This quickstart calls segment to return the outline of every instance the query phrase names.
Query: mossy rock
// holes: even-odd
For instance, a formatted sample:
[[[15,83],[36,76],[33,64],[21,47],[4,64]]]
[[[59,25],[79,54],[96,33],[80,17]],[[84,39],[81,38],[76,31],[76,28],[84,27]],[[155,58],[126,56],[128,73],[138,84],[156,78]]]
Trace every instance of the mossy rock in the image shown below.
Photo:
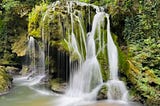
[[[78,54],[74,51],[73,51],[70,56],[70,58],[72,62],[80,60],[80,58]]]
[[[27,37],[25,33],[22,33],[16,40],[13,44],[12,47],[12,52],[17,54],[17,56],[25,56],[26,55],[27,43]]]
[[[20,73],[22,75],[27,75],[25,74],[29,73],[29,67],[25,65],[23,65],[21,70]]]
[[[20,69],[15,67],[7,66],[6,68],[6,72],[7,72],[11,75],[15,75],[19,74],[20,70]]]
[[[107,85],[103,85],[99,91],[97,96],[97,100],[101,100],[109,98],[107,96],[108,89]]]
[[[12,80],[11,76],[8,75],[5,68],[6,67],[0,66],[0,95],[6,92],[8,92],[8,91],[11,87],[11,80]]]
[[[61,93],[65,93],[65,91],[67,86],[68,85],[59,78],[55,79],[53,79],[49,81],[51,90],[55,91],[53,92]]]

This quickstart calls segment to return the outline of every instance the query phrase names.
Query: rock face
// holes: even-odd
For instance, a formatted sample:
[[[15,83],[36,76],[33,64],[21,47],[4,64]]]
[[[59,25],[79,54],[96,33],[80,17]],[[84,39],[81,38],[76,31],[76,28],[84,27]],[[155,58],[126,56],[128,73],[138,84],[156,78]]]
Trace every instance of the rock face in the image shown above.
[[[11,87],[11,83],[12,79],[11,76],[9,76],[5,68],[6,67],[0,66],[0,95],[5,93],[8,92],[8,91]]]
[[[17,54],[17,56],[21,57],[26,55],[27,41],[27,36],[26,38],[25,34],[21,34],[16,40],[12,46],[12,52]]]
[[[54,92],[62,94],[66,92],[65,91],[67,87],[67,83],[65,83],[62,81],[61,83],[60,79],[55,79],[51,81],[50,82],[51,86],[51,90]]]

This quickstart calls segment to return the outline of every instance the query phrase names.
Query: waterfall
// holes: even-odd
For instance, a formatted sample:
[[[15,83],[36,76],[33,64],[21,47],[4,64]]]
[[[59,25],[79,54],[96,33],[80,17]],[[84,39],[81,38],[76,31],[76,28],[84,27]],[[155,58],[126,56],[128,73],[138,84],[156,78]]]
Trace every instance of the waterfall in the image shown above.
[[[107,25],[107,42],[108,42],[107,46],[109,62],[110,75],[110,79],[117,80],[118,80],[118,54],[116,46],[114,43],[114,42],[111,36],[110,27],[109,15],[108,14],[106,15],[108,24]]]
[[[56,73],[58,74],[56,78],[60,78],[60,74],[64,74],[65,69],[62,68],[67,66],[70,73],[66,73],[68,75],[70,75],[68,88],[65,93],[65,96],[74,97],[83,97],[87,95],[91,95],[91,98],[96,98],[99,91],[103,85],[107,85],[108,89],[107,94],[109,100],[122,100],[127,101],[127,90],[124,83],[118,79],[118,52],[116,47],[113,41],[110,30],[110,25],[109,14],[105,13],[103,8],[100,8],[91,4],[81,3],[77,1],[67,1],[65,8],[60,8],[59,7],[60,11],[64,9],[64,14],[57,14],[56,9],[62,4],[58,1],[54,3],[48,8],[53,10],[47,10],[43,18],[44,25],[46,20],[48,25],[53,24],[57,24],[58,26],[57,28],[62,27],[64,34],[62,38],[58,38],[59,41],[64,40],[68,46],[70,59],[66,58],[65,54],[65,50],[58,50],[58,51],[55,57],[57,62],[57,70],[62,72]],[[104,61],[107,60],[107,53],[108,55],[108,59],[110,74],[110,78],[107,82],[103,82],[100,65],[98,59],[100,60],[102,68],[106,69],[108,68],[103,66],[108,64]],[[89,10],[95,11],[95,17],[87,17],[90,18],[85,20],[87,21],[82,21],[88,16],[81,12],[82,9],[87,9],[87,6],[94,8]],[[42,37],[44,42],[44,33],[50,30],[48,28],[44,31],[45,28],[43,25],[42,33]],[[105,21],[107,17],[107,35],[106,37],[105,25]],[[52,40],[56,42],[49,34],[48,42]],[[52,13],[56,16],[52,17],[48,16]],[[51,31],[56,31],[56,28],[52,28]],[[92,26],[90,29],[91,23],[92,18],[93,19]],[[80,6],[85,6],[79,10]],[[69,21],[70,25],[66,25]],[[56,21],[54,23],[54,18],[55,17]],[[105,52],[107,48],[108,53]],[[41,57],[44,56],[43,52]],[[44,52],[44,46],[42,50]],[[100,59],[104,57],[106,59]],[[88,11],[91,13],[93,11]],[[73,8],[77,7],[78,9]],[[41,60],[44,62],[44,59]],[[48,17],[49,19],[45,18]],[[64,22],[67,21],[67,23]],[[67,15],[65,16],[62,15]],[[58,25],[57,23],[58,20]]]
[[[111,35],[110,29],[110,25],[109,16],[107,13],[103,12],[97,12],[97,13],[94,17],[92,25],[92,30],[88,34],[86,45],[87,49],[86,50],[86,58],[82,64],[78,69],[79,70],[75,72],[70,80],[70,84],[69,88],[66,93],[68,95],[74,97],[74,96],[79,97],[83,96],[90,93],[94,94],[95,97],[97,93],[101,86],[107,84],[108,88],[108,93],[107,91],[108,99],[111,100],[120,100],[127,101],[127,94],[128,92],[123,82],[119,80],[118,75],[118,52]],[[101,39],[101,32],[100,26],[101,27],[105,17],[107,17],[107,45],[108,55],[109,65],[110,75],[110,79],[107,83],[103,83],[100,67],[96,56],[100,51],[104,45],[104,41],[102,42],[99,41],[98,44],[98,51],[96,55],[95,35],[97,32],[98,36],[97,40],[102,40],[103,37],[104,39],[104,35],[103,34]],[[78,46],[74,46],[78,44],[75,39],[75,34],[73,37],[73,34],[71,40],[75,42],[71,44],[73,45],[75,50],[78,50]],[[81,52],[77,52],[81,55]],[[73,18],[72,16],[71,20]]]
[[[108,99],[115,100],[120,100],[127,101],[128,97],[127,96],[128,91],[127,90],[124,83],[123,82],[119,80],[118,75],[118,52],[113,40],[111,34],[110,29],[110,25],[109,16],[110,15],[106,14],[107,20],[107,43],[108,41],[107,47],[108,53],[109,65],[110,75],[110,79],[107,83],[108,87]]]
[[[38,56],[39,54],[38,59],[38,64],[37,68],[39,76],[40,75],[44,75],[45,73],[45,56],[44,49],[43,51],[40,47],[39,49],[39,53]]]
[[[30,66],[31,73],[35,73],[36,71],[36,54],[35,45],[35,41],[33,37],[30,37],[28,43],[28,47],[27,51],[28,55],[27,53],[28,58],[27,59],[27,63],[29,63],[29,68]]]
[[[105,14],[103,13],[99,13],[94,16],[93,24],[92,29],[92,30],[88,35],[86,46],[87,46],[86,57],[85,61],[82,64],[79,68],[77,72],[74,73],[73,77],[70,81],[70,85],[69,88],[66,93],[67,95],[72,96],[80,97],[84,96],[84,95],[89,93],[95,88],[103,82],[102,77],[100,70],[100,68],[96,55],[96,48],[95,43],[94,36],[96,32],[97,27],[96,27],[99,23],[103,17],[100,17]]]
[[[25,77],[28,81],[26,84],[27,85],[34,85],[40,83],[40,82],[45,76],[45,59],[44,50],[42,49],[41,48],[35,41],[36,40],[32,37],[29,37],[27,52],[27,56],[28,58],[27,60],[29,71]]]

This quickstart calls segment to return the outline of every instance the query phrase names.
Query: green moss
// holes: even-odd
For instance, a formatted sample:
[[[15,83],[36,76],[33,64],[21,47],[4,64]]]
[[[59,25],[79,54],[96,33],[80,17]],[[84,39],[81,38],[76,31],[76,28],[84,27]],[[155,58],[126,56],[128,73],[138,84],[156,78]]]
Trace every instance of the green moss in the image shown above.
[[[62,79],[58,78],[57,79],[53,79],[49,81],[49,82],[51,86],[50,85],[51,90],[52,90],[59,93],[64,93],[66,86]]]
[[[61,79],[53,79],[55,80],[50,80],[50,82],[49,82],[51,86],[51,89],[54,90],[59,89],[60,86],[59,81]]]
[[[102,54],[104,53],[100,53],[98,56],[98,60],[101,68],[102,77],[105,82],[108,80],[109,80],[110,75],[108,62],[107,55],[104,55],[108,53]]]
[[[35,6],[35,7],[29,15],[29,19],[28,28],[29,35],[30,35],[36,38],[37,36],[38,38],[42,36],[40,36],[41,34],[41,29],[40,25],[41,27],[40,22],[42,21],[41,18],[41,16],[42,18],[47,8],[47,4],[42,3],[40,6]]]
[[[69,54],[69,47],[67,41],[63,39],[63,40],[54,41],[50,41],[50,46],[54,46],[55,47],[60,51],[61,51],[65,52]]]
[[[107,99],[108,98],[107,95],[108,89],[106,85],[103,85],[101,89],[99,91],[97,96],[97,100]]]
[[[74,61],[72,62],[77,61],[79,60],[79,56],[76,52],[72,51],[70,54],[70,57],[71,61]]]
[[[119,56],[118,58],[119,62],[119,68],[120,72],[124,74],[125,75],[129,69],[129,65],[127,61],[128,59],[127,55],[125,54],[124,53],[118,46],[118,50]]]
[[[11,79],[11,76],[8,75],[5,69],[5,67],[1,66],[0,67],[0,93],[7,92],[8,91],[10,86],[11,86],[11,81],[10,83]]]
[[[79,1],[89,3],[91,1],[89,0],[81,0]]]

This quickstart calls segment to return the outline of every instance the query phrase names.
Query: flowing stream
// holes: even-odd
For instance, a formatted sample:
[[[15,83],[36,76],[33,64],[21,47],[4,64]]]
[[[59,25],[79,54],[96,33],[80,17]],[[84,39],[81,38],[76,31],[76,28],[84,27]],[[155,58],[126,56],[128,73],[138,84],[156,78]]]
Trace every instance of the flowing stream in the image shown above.
[[[111,35],[110,28],[110,23],[109,16],[110,15],[106,14],[107,20],[107,43],[108,41],[107,48],[108,52],[109,64],[110,75],[110,79],[107,83],[108,89],[108,99],[113,100],[121,100],[127,102],[128,100],[128,92],[124,83],[125,82],[120,81],[118,77],[118,53],[116,45],[115,45]]]
[[[41,87],[41,90],[40,87],[32,86],[31,86],[25,83],[29,83],[29,81],[25,79],[27,78],[21,77],[17,78],[16,77],[13,81],[13,86],[14,86],[12,90],[7,94],[2,96],[0,96],[0,106],[52,106],[52,102],[55,96],[52,96],[55,94],[45,88]]]
[[[26,58],[27,66],[29,70],[29,73],[25,73],[22,78],[27,79],[25,80],[29,81],[28,85],[35,85],[39,83],[45,76],[45,57],[44,50],[40,49],[42,48],[38,46],[40,45],[37,45],[35,39],[33,37],[29,37],[27,52]],[[38,56],[35,55],[38,54]]]
[[[25,85],[23,84],[27,81],[22,78],[20,79],[19,77],[18,79],[16,78],[13,82],[14,87],[13,88],[8,94],[1,96],[0,97],[0,106],[142,106],[140,105],[135,103],[131,103],[127,105],[124,105],[124,103],[116,102],[96,101],[87,101],[77,98],[66,98],[62,101],[60,102],[62,103],[56,102],[61,100],[62,96],[60,95],[58,95],[50,91],[45,88],[41,87],[41,89],[37,89],[40,87],[32,86]],[[62,104],[65,103],[66,103],[67,101],[68,105]],[[58,103],[60,104],[57,104]]]

